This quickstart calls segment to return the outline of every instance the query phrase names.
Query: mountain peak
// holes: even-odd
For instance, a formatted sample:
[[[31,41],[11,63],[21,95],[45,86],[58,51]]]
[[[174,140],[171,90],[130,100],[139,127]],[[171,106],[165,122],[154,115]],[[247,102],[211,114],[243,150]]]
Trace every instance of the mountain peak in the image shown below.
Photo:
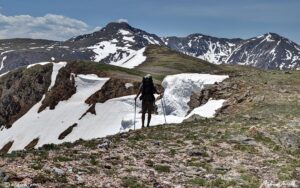
[[[131,31],[132,27],[126,22],[112,22],[108,23],[105,27],[105,28],[110,29],[130,29]]]
[[[270,32],[264,34],[261,36],[269,41],[277,41],[283,39],[281,38],[285,38],[280,35],[276,33]]]

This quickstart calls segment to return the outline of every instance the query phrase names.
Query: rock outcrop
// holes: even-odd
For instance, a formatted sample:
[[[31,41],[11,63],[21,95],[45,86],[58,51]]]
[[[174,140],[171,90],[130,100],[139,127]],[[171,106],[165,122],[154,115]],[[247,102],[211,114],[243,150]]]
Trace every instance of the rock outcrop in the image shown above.
[[[46,92],[51,82],[52,64],[42,66],[38,65],[28,69],[24,68],[9,72],[9,73],[0,77],[0,127],[4,126],[8,128],[19,118],[23,115],[35,104],[41,100],[43,96]]]

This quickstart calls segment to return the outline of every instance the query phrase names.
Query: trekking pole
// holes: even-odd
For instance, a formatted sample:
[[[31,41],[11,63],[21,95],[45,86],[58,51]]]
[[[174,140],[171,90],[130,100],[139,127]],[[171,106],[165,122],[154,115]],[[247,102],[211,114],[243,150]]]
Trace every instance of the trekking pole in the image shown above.
[[[161,103],[164,116],[165,124],[167,124],[166,119],[165,113],[165,109],[163,100],[163,96],[161,99]]]
[[[134,129],[135,131],[136,118],[136,99],[135,101],[134,114]]]

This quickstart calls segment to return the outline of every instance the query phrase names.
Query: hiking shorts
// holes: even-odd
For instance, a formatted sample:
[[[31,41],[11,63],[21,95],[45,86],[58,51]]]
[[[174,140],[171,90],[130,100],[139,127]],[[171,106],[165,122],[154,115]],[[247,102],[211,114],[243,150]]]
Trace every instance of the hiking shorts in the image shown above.
[[[142,113],[151,112],[152,113],[154,106],[154,101],[144,100],[142,102]]]

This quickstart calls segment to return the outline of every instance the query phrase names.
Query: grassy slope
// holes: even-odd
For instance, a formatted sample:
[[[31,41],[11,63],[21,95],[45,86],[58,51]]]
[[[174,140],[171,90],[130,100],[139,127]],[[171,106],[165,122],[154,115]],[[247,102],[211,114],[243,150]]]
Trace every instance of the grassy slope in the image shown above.
[[[176,185],[184,185],[184,187],[229,187],[258,187],[265,180],[281,182],[300,179],[300,152],[299,148],[287,145],[281,140],[284,134],[288,134],[288,138],[294,138],[299,141],[300,129],[300,106],[299,102],[300,84],[300,71],[293,71],[287,74],[279,71],[262,71],[246,67],[219,66],[208,64],[180,54],[174,54],[166,49],[151,47],[145,52],[148,56],[147,61],[135,70],[129,70],[110,66],[90,64],[86,66],[82,64],[82,68],[106,70],[113,75],[134,75],[137,79],[146,72],[151,72],[159,81],[167,74],[173,74],[182,72],[229,73],[233,75],[227,82],[237,83],[241,86],[236,93],[237,97],[250,90],[251,96],[241,103],[233,104],[215,119],[209,119],[183,123],[179,125],[164,125],[99,139],[88,141],[79,141],[73,144],[67,143],[59,146],[49,145],[38,150],[8,154],[3,154],[0,160],[1,167],[12,177],[10,181],[15,183],[19,181],[17,177],[26,174],[33,182],[49,186],[67,185],[91,187],[109,185],[129,187],[151,187],[157,185],[168,187]],[[56,175],[48,169],[55,167],[65,170],[70,166],[73,170],[64,176]],[[108,139],[110,145],[106,148],[97,148],[98,144],[106,143]],[[83,182],[76,181],[76,174],[82,178]],[[18,170],[15,166],[21,166]]]
[[[200,73],[207,73],[220,72],[222,69],[222,67],[215,65],[199,59],[176,52],[167,48],[155,46],[156,45],[152,45],[147,47],[146,51],[144,53],[147,57],[146,61],[135,69],[140,70],[149,73],[153,74],[157,78],[161,80],[165,75],[175,74],[187,72]]]

